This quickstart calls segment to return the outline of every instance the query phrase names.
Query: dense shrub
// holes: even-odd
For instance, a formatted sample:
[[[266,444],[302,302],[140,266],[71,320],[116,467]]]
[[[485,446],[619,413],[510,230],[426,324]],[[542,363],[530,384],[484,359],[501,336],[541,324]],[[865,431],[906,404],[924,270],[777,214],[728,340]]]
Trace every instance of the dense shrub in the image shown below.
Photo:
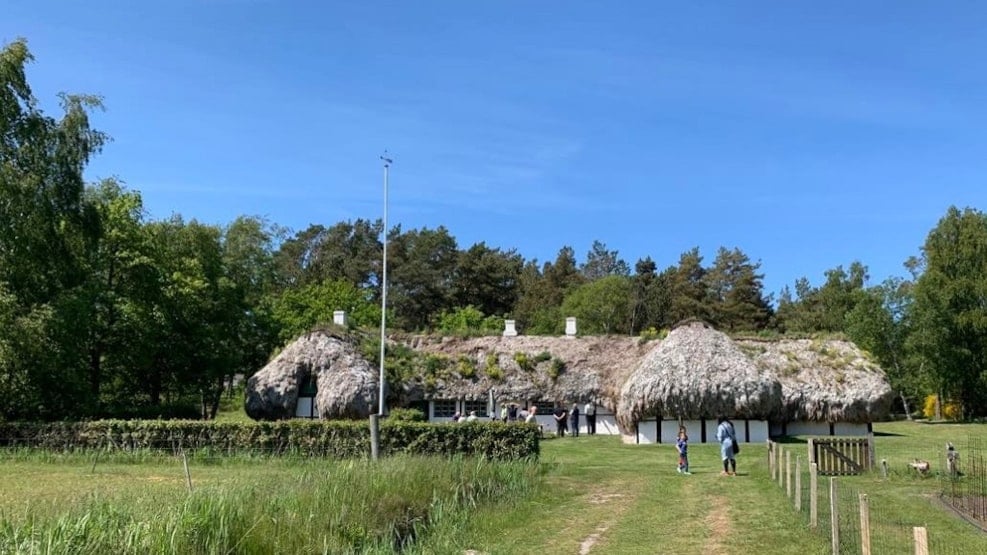
[[[423,411],[416,408],[396,408],[391,410],[387,418],[392,421],[411,422],[425,422],[427,419]]]
[[[330,421],[290,420],[273,422],[221,423],[208,421],[122,420],[40,423],[34,422],[0,422],[0,447],[32,447],[55,450],[103,449],[120,450],[164,449],[177,451],[181,449],[206,449],[229,453],[260,452],[276,454],[286,453],[339,458],[361,458],[369,456],[370,448],[369,424],[361,421]],[[381,423],[381,451],[385,454],[403,453],[407,454],[476,455],[499,460],[507,460],[537,457],[539,452],[539,428],[530,425],[477,422],[457,425],[410,422],[388,418]]]
[[[942,403],[941,410],[942,418],[948,420],[960,420],[962,413],[961,404],[955,401],[948,400]],[[936,417],[936,406],[938,399],[938,395],[933,394],[926,397],[924,402],[923,411],[924,418],[932,419]]]

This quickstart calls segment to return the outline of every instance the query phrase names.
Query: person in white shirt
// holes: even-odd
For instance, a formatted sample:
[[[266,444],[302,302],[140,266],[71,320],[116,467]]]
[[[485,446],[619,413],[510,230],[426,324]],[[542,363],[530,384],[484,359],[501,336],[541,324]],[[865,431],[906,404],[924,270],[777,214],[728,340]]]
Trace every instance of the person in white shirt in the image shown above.
[[[584,412],[588,435],[595,435],[596,431],[596,416],[595,405],[592,401],[585,403]]]

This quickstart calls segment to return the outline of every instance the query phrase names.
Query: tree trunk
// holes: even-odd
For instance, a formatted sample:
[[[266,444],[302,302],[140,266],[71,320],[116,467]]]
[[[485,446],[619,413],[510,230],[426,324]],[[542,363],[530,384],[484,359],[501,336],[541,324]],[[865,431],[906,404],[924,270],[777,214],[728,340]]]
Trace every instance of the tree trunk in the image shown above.
[[[903,392],[899,392],[900,399],[901,399],[906,416],[906,418],[909,422],[913,420],[909,406],[907,398]]]

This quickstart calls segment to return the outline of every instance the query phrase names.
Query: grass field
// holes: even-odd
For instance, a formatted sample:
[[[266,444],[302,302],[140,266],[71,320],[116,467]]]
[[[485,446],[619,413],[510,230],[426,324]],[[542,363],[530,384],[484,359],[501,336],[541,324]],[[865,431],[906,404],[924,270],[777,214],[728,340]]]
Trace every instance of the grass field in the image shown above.
[[[374,465],[364,461],[338,462],[301,459],[194,457],[189,461],[194,491],[188,494],[181,459],[157,454],[117,455],[94,462],[94,456],[0,452],[5,484],[0,489],[0,552],[78,553],[100,551],[108,545],[116,552],[233,553],[285,552],[384,553],[397,551],[395,538],[414,540],[405,553],[648,553],[788,553],[804,555],[829,552],[829,536],[808,530],[804,516],[795,513],[783,489],[769,479],[765,445],[745,445],[736,477],[721,477],[716,445],[691,445],[692,476],[677,475],[672,446],[623,445],[614,437],[596,436],[545,440],[538,464],[489,464],[477,461],[397,458]],[[927,526],[936,553],[987,553],[987,535],[942,508],[938,502],[939,480],[909,473],[907,465],[913,458],[933,458],[947,439],[962,449],[968,437],[985,435],[985,425],[933,425],[901,422],[877,425],[877,459],[887,458],[891,474],[886,480],[880,473],[839,479],[843,487],[869,494],[874,521],[885,536],[907,533],[913,524]],[[894,546],[874,553],[896,553],[899,545],[891,540],[874,546]],[[797,437],[787,447],[804,452]]]

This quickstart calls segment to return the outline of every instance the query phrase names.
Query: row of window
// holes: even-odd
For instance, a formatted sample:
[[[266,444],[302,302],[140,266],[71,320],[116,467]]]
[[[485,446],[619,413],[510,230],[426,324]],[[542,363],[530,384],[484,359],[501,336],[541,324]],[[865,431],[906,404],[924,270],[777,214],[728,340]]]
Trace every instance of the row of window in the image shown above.
[[[433,401],[433,414],[435,418],[451,418],[457,412],[459,401],[443,399]],[[487,401],[479,400],[467,400],[463,402],[463,413],[468,415],[471,411],[475,411],[478,417],[489,417]],[[538,414],[546,415],[551,414],[556,405],[550,401],[538,401],[528,406],[536,406]]]

